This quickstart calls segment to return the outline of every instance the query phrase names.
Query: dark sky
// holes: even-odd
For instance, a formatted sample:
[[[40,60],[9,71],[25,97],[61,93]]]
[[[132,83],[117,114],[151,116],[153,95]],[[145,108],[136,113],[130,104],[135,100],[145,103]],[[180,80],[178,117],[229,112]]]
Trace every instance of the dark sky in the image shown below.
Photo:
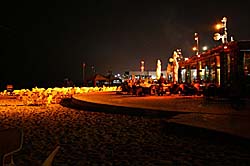
[[[235,40],[250,39],[250,1],[237,0],[233,2],[225,1],[212,2],[210,1],[183,1],[153,0],[149,1],[139,0],[93,0],[71,1],[50,1],[49,3],[42,1],[8,1],[0,4],[0,11],[1,71],[0,75],[2,84],[8,83],[24,85],[38,85],[42,83],[47,83],[52,85],[53,82],[61,81],[67,77],[77,83],[82,83],[82,63],[85,62],[87,67],[94,66],[97,73],[105,74],[110,70],[114,73],[123,73],[129,70],[139,70],[140,60],[145,60],[145,70],[155,70],[157,58],[162,60],[162,67],[165,68],[168,58],[176,48],[181,48],[185,58],[193,54],[192,49],[194,45],[194,32],[198,32],[200,37],[200,46],[205,45],[212,47],[219,44],[221,42],[213,41],[214,25],[219,22],[225,15],[228,19],[228,32],[230,36],[233,35]]]

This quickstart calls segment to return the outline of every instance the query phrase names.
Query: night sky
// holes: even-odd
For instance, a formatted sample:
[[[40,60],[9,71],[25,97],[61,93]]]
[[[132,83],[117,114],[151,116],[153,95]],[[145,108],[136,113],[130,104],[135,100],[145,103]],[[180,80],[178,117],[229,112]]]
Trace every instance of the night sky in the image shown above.
[[[52,1],[51,2],[35,1],[8,1],[0,4],[0,47],[1,69],[0,75],[1,81],[1,88],[10,83],[19,88],[39,86],[55,86],[58,82],[62,82],[65,78],[69,78],[79,86],[82,82],[82,63],[86,63],[87,67],[94,66],[95,71],[105,75],[109,70],[116,74],[131,70],[139,70],[140,61],[145,60],[145,70],[155,70],[157,58],[162,60],[162,69],[166,67],[168,57],[172,55],[173,51],[178,48],[182,49],[183,56],[186,57],[193,55],[192,48],[195,45],[194,36],[195,31],[199,33],[200,41],[200,46],[206,45],[210,48],[219,44],[221,41],[214,41],[212,37],[215,32],[214,25],[219,22],[225,15],[228,19],[228,30],[229,36],[233,35],[235,40],[245,40],[250,39],[250,2],[238,0],[234,2],[228,2],[218,1],[217,3],[209,1],[170,1],[166,0],[162,1],[154,0],[149,1],[137,0],[93,0],[71,1]]]

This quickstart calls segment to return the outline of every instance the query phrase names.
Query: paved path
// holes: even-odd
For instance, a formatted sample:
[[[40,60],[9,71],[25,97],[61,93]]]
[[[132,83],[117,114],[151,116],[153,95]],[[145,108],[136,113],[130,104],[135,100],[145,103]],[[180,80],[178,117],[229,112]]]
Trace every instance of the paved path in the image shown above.
[[[74,102],[78,104],[83,106],[87,103],[91,103],[100,106],[98,107],[107,106],[113,106],[131,108],[135,108],[148,110],[159,111],[166,113],[176,113],[176,115],[167,120],[170,122],[183,124],[198,127],[219,131],[246,138],[250,138],[250,105],[247,101],[245,107],[239,110],[234,110],[229,103],[222,101],[218,102],[206,102],[203,97],[191,96],[183,97],[185,96],[146,96],[138,97],[129,95],[121,94],[116,94],[116,92],[96,92],[92,93],[89,93],[78,95],[73,96]]]

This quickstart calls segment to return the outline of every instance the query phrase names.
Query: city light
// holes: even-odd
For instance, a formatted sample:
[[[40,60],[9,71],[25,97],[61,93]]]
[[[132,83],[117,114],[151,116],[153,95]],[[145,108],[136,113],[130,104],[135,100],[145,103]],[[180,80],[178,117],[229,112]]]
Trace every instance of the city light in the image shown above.
[[[215,27],[215,29],[219,30],[219,29],[223,28],[223,25],[221,24],[216,24]]]
[[[197,51],[197,47],[195,45],[192,49],[193,51]]]
[[[203,46],[202,49],[204,51],[205,51],[209,48],[207,46]]]

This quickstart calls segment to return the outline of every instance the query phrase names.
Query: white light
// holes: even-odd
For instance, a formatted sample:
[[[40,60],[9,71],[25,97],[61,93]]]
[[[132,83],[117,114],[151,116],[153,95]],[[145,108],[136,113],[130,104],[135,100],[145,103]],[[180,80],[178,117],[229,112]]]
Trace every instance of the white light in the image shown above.
[[[204,46],[202,47],[203,51],[205,51],[209,48],[206,46]]]
[[[213,40],[220,40],[222,38],[221,34],[217,33],[215,33],[213,38],[215,39]]]

